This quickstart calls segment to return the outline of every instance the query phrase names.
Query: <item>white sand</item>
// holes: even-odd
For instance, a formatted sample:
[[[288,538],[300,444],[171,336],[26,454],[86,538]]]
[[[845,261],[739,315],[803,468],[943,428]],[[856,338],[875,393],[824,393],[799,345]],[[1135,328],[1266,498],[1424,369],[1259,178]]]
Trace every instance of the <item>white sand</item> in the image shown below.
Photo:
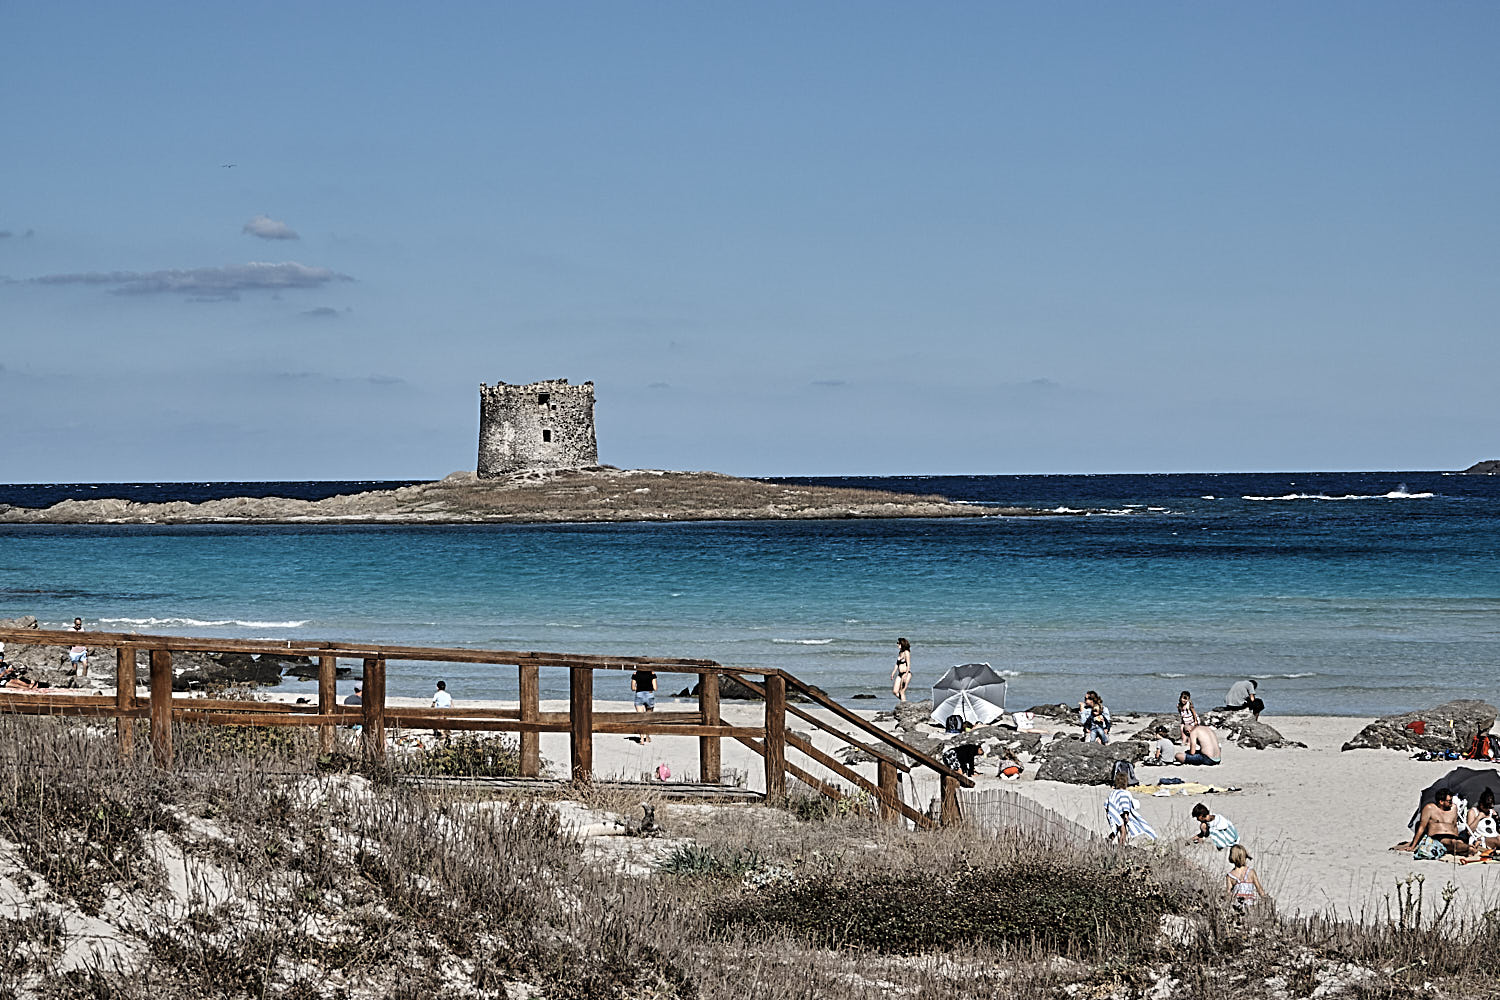
[[[1194,797],[1142,798],[1142,813],[1164,839],[1185,843],[1198,829],[1189,812],[1198,800],[1235,822],[1263,884],[1284,913],[1383,914],[1388,894],[1394,903],[1395,883],[1413,874],[1425,875],[1427,900],[1434,901],[1448,881],[1459,887],[1454,911],[1475,915],[1500,906],[1500,865],[1421,862],[1387,848],[1409,836],[1408,823],[1421,791],[1461,762],[1418,762],[1396,751],[1361,750],[1342,752],[1338,748],[1371,720],[1345,717],[1265,716],[1263,720],[1308,749],[1246,750],[1226,744],[1222,766],[1136,768],[1143,783],[1168,775],[1243,791]],[[644,746],[620,734],[594,735],[595,777],[639,780],[665,761],[677,780],[697,778],[697,737],[657,737]],[[1013,789],[1096,831],[1104,831],[1104,787],[1033,781],[1034,764],[1021,781],[1000,781],[993,758],[983,758],[976,791],[1000,786]],[[732,769],[746,773],[747,788],[764,789],[762,759],[735,741],[725,739],[721,755],[726,778]],[[924,810],[938,793],[937,780],[925,769],[917,768],[902,781],[905,800]],[[566,776],[569,758],[567,734],[541,734],[541,750],[555,776]],[[724,702],[725,723],[758,727],[763,717],[760,703]],[[818,747],[832,753],[842,744],[803,720],[788,718],[789,729],[813,737]],[[1227,861],[1207,845],[1185,848],[1211,874],[1228,870]],[[695,711],[696,702],[660,699],[659,711]],[[790,748],[787,757],[818,776],[834,778]],[[595,711],[630,711],[629,704],[597,702]],[[392,706],[423,706],[426,700],[391,698]],[[542,711],[567,711],[566,701],[543,702]],[[1137,726],[1124,716],[1117,721],[1117,731],[1132,732]],[[856,770],[874,781],[875,765],[859,765]],[[837,723],[832,714],[818,709],[811,714]],[[502,702],[485,702],[484,707],[515,707]]]

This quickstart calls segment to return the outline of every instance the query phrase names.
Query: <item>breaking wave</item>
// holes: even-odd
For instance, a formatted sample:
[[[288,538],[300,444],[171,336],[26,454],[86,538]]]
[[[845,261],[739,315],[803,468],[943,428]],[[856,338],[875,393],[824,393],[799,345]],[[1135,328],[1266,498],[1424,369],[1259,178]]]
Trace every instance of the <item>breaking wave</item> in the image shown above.
[[[1431,492],[1410,493],[1404,490],[1394,490],[1384,494],[1372,495],[1337,495],[1296,493],[1277,496],[1265,496],[1245,495],[1240,498],[1247,501],[1285,501],[1308,500],[1334,501],[1355,500],[1404,499],[1420,499],[1431,498],[1436,495]]]
[[[820,645],[826,645],[831,644],[836,641],[830,638],[826,639],[788,639],[774,638],[770,641],[774,644]]]
[[[177,617],[163,618],[148,617],[150,618],[99,618],[100,624],[117,624],[147,626],[172,626],[213,627],[236,626],[248,628],[299,628],[309,624],[311,620],[279,621],[234,620],[203,620]]]

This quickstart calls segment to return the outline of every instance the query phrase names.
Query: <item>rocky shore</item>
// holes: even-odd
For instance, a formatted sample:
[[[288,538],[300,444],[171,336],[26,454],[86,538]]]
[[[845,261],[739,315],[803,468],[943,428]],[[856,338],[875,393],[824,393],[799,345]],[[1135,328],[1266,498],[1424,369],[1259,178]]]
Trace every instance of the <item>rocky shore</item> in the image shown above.
[[[0,523],[80,524],[361,523],[443,524],[878,518],[909,518],[1052,515],[1057,512],[1015,507],[997,508],[950,502],[947,498],[745,479],[711,472],[682,472],[596,468],[525,474],[503,479],[479,479],[474,472],[458,472],[436,482],[312,501],[282,498],[234,498],[202,502],[137,503],[119,499],[69,500],[41,509],[0,505]]]

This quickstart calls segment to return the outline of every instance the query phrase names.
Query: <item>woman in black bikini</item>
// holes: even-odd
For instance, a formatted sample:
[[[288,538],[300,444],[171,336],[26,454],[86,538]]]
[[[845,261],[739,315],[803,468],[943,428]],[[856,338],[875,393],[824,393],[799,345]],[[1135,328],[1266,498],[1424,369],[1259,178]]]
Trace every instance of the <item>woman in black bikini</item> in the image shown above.
[[[898,640],[898,652],[891,676],[893,680],[893,693],[902,702],[906,701],[905,694],[911,678],[910,649],[910,642],[905,638],[901,636]]]

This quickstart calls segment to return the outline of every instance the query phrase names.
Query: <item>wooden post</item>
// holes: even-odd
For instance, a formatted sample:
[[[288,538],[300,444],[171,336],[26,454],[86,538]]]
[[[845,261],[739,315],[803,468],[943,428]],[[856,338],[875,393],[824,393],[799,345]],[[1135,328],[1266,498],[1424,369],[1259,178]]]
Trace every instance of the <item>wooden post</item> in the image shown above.
[[[699,683],[699,700],[700,722],[705,725],[717,725],[721,723],[719,680],[718,674],[710,671],[701,675]],[[721,738],[717,736],[699,736],[700,781],[707,783],[719,783],[721,779]]]
[[[786,794],[785,765],[785,725],[786,719],[785,680],[779,673],[765,675],[766,706],[765,711],[765,752],[763,760],[765,771],[766,795],[768,800],[784,798]]]
[[[171,723],[172,709],[172,654],[169,650],[153,649],[150,653],[150,701],[151,739],[155,764],[161,769],[170,769],[173,761],[173,747]]]
[[[940,821],[944,826],[956,824],[962,821],[962,817],[958,795],[959,791],[959,784],[956,778],[944,773],[941,777],[941,794]]]
[[[879,797],[879,811],[882,819],[889,822],[900,821],[901,815],[895,804],[899,801],[898,780],[898,772],[894,763],[881,756],[877,762]]]
[[[116,649],[116,709],[122,713],[134,710],[136,679],[136,648],[129,646],[121,646]],[[119,716],[116,721],[120,760],[125,761],[133,758],[134,742],[134,718]]]
[[[362,698],[365,755],[373,764],[383,764],[385,760],[385,703],[386,699],[385,660],[378,658],[364,659],[363,689]]]
[[[537,721],[539,714],[539,668],[533,664],[519,666],[519,721]],[[540,772],[540,733],[522,731],[520,735],[520,773],[522,777],[538,777]]]
[[[570,667],[570,756],[572,780],[576,783],[588,783],[592,781],[592,744],[593,710],[592,701],[593,671],[590,667]]]
[[[319,656],[319,687],[318,698],[319,714],[326,715],[336,710],[337,701],[336,688],[336,658],[331,656]],[[326,724],[319,727],[319,748],[321,754],[330,754],[334,749],[335,732],[332,724]]]

